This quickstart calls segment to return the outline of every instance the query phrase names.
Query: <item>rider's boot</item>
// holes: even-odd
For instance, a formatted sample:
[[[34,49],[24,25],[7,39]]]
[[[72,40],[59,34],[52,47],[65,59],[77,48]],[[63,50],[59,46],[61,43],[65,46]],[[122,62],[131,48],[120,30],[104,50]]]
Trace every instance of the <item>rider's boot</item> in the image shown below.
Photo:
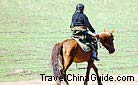
[[[93,51],[92,55],[91,59],[92,57],[92,60],[100,61],[99,57],[98,59],[98,54],[97,50],[93,50],[92,53]]]

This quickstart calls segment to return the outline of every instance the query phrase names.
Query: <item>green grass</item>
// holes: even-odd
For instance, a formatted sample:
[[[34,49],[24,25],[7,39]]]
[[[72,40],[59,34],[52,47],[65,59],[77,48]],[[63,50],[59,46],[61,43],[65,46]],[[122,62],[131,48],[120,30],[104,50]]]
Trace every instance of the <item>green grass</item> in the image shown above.
[[[138,5],[137,7],[138,1],[136,0],[100,0],[102,1],[96,0],[65,0],[67,1],[61,0],[0,0],[0,40],[0,82],[7,81],[13,81],[20,80],[33,79],[41,77],[39,74],[44,73],[47,75],[52,75],[50,64],[50,57],[52,46],[57,42],[62,41],[70,37],[71,33],[69,27],[71,21],[71,17],[75,10],[75,5],[82,2],[85,6],[85,12],[88,16],[90,21],[97,32],[102,32],[103,28],[107,28],[108,30],[115,29],[115,44],[116,52],[112,55],[108,55],[105,49],[99,49],[101,61],[99,62],[95,62],[101,74],[133,74],[138,73],[138,62],[137,64],[138,58],[138,44],[137,46],[138,38],[138,27],[137,29],[138,23],[138,17],[137,13]],[[75,65],[76,64],[72,64],[67,73],[85,74],[85,69],[76,70]],[[17,69],[23,69],[31,71],[29,72],[17,73],[13,74]],[[80,63],[77,67],[86,67],[87,63]]]

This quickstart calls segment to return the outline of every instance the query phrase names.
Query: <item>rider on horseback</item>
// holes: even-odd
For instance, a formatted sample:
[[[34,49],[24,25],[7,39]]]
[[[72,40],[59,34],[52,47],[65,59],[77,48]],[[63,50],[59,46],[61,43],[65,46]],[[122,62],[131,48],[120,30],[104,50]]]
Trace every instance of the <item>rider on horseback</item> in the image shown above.
[[[94,33],[96,35],[97,34],[91,25],[86,15],[83,13],[84,9],[84,5],[83,4],[79,4],[76,6],[76,10],[72,17],[72,21],[70,27],[73,32],[73,35],[80,35],[80,34],[84,35],[88,36],[86,35],[91,35],[92,36]],[[92,60],[93,59],[94,59],[98,61],[99,61],[98,57],[96,56],[98,55],[97,50],[93,50]],[[88,33],[87,27],[88,29],[93,33]],[[91,40],[93,40],[92,38],[94,37],[92,37],[91,36]],[[92,41],[90,41],[92,42],[94,41]]]

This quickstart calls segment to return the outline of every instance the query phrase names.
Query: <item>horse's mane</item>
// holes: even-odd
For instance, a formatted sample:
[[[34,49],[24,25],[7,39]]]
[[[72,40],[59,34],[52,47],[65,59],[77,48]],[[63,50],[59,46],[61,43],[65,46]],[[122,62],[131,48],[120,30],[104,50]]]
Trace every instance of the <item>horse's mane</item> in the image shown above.
[[[112,37],[113,41],[114,39],[114,35],[111,33],[107,31],[105,32],[103,32],[99,33],[100,38],[105,38],[106,37],[107,38]]]
[[[100,35],[102,37],[110,37],[111,36],[114,40],[114,35],[112,33],[108,32],[101,32]]]
[[[102,32],[99,34],[105,35],[103,36],[108,36],[112,35],[108,32]]]

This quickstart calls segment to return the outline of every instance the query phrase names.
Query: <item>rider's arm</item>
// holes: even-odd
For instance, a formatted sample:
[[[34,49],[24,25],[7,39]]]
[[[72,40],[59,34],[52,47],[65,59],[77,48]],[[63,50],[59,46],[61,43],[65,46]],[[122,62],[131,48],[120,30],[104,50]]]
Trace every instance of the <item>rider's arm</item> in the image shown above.
[[[95,33],[95,31],[89,21],[86,15],[84,15],[84,23],[92,33]]]
[[[74,27],[74,26],[73,23],[74,25],[73,21],[73,17],[72,15],[71,25],[70,23],[70,28]]]

